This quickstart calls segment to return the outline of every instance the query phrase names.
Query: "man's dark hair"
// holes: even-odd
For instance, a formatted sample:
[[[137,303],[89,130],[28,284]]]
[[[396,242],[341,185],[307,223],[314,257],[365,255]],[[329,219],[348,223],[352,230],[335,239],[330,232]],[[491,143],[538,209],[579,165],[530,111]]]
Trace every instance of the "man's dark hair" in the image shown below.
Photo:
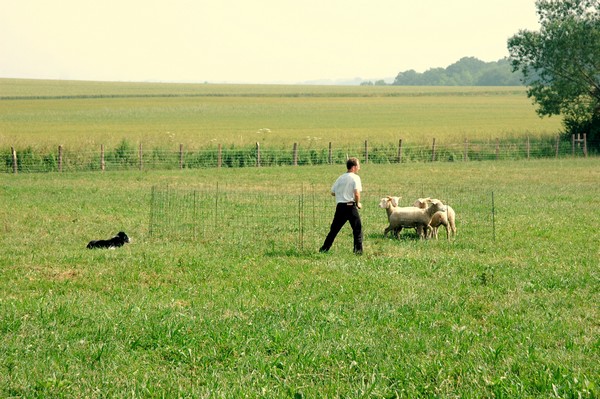
[[[348,159],[346,163],[347,169],[349,170],[353,167],[358,165],[359,162],[357,158],[356,157],[352,157]]]

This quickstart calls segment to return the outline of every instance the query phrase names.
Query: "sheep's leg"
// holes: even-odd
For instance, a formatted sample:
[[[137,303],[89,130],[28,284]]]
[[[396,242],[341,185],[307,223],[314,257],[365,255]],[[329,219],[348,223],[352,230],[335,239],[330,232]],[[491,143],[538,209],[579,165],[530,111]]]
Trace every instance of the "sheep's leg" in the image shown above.
[[[427,234],[426,238],[433,239],[433,238],[437,239],[438,237],[438,227],[436,227],[430,226],[430,232]]]
[[[387,237],[388,232],[392,230],[393,230],[391,224],[384,230],[384,237]]]
[[[430,235],[428,234],[433,234],[433,230],[431,226],[429,225],[425,225],[422,230],[424,234],[421,236],[419,237],[422,239],[428,239],[426,238]]]
[[[398,239],[399,239],[399,234],[402,229],[402,226],[399,227],[395,229],[394,230],[395,238]]]

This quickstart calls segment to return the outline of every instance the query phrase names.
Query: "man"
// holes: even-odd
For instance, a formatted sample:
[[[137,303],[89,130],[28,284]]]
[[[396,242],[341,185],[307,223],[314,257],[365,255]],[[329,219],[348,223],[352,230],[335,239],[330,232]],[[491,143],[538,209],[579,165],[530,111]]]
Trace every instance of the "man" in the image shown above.
[[[358,209],[362,208],[360,201],[360,197],[362,189],[361,180],[357,173],[360,169],[360,164],[357,158],[353,157],[346,160],[347,172],[343,174],[336,180],[331,189],[331,193],[336,199],[336,211],[328,234],[319,252],[327,252],[331,247],[338,233],[346,222],[349,221],[353,231],[354,245],[354,254],[361,255],[363,251],[362,241],[363,241],[362,225]]]

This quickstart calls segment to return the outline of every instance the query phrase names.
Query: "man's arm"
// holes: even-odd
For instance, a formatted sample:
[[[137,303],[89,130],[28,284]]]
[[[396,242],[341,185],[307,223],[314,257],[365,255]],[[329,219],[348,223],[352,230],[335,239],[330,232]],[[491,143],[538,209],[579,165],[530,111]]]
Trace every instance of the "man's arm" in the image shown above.
[[[360,202],[360,191],[356,189],[354,191],[354,197],[355,203],[356,203],[358,208],[360,209],[362,208],[362,204]]]

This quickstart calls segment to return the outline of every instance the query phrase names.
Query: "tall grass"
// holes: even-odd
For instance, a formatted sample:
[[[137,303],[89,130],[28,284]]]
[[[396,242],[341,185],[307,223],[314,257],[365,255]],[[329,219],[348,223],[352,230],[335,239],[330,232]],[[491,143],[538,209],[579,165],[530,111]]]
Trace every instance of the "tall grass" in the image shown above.
[[[223,193],[245,193],[261,201],[276,201],[278,193],[291,193],[301,186],[314,187],[316,197],[331,200],[327,192],[342,166],[329,166],[168,171],[5,175],[0,182],[0,244],[3,250],[0,267],[0,397],[407,397],[598,397],[600,379],[598,266],[599,218],[594,209],[600,191],[598,159],[430,164],[364,165],[361,171],[364,187],[365,256],[355,257],[351,252],[351,233],[344,228],[329,254],[320,254],[314,249],[287,251],[279,246],[278,237],[259,230],[240,241],[234,230],[255,228],[248,224],[224,226],[223,239],[179,240],[148,235],[152,186],[167,186],[183,192],[218,189]],[[420,194],[438,196],[460,205],[464,198],[494,190],[496,241],[481,235],[472,216],[474,206],[490,207],[484,194],[479,202],[455,206],[458,217],[457,240],[419,241],[409,232],[403,232],[400,240],[382,238],[386,214],[376,206],[380,195],[402,195],[404,204]],[[91,251],[84,248],[88,240],[109,236],[124,229],[135,241],[116,251]],[[333,204],[321,213],[325,231],[333,212]]]

